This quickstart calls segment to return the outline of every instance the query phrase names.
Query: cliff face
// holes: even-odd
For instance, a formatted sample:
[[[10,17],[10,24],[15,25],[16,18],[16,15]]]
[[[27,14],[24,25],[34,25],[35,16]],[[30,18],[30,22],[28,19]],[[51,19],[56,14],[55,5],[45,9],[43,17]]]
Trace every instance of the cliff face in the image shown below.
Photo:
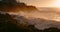
[[[34,11],[38,9],[34,6],[28,6],[24,3],[17,3],[16,0],[3,0],[1,1],[0,2],[0,10],[2,11],[9,12],[13,12],[24,11]]]

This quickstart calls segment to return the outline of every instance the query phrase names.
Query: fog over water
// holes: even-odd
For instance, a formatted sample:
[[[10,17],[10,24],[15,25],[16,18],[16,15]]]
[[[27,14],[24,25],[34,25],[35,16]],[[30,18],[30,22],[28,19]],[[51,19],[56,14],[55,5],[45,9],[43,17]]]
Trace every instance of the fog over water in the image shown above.
[[[49,9],[51,10],[47,9],[41,9],[38,11],[26,12],[21,11],[16,13],[9,13],[11,14],[15,14],[21,16],[25,16],[27,18],[41,18],[45,19],[52,20],[60,21],[60,14],[59,10],[53,11],[55,10]],[[57,11],[57,12],[56,13],[56,11]]]

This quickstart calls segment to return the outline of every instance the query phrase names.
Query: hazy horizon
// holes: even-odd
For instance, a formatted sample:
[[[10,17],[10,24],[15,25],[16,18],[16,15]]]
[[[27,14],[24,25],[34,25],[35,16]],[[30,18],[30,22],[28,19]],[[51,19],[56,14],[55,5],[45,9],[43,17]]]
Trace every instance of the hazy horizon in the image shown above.
[[[23,2],[27,4],[28,5],[32,5],[38,7],[59,7],[60,6],[59,2],[60,4],[60,0],[16,0],[19,2]]]

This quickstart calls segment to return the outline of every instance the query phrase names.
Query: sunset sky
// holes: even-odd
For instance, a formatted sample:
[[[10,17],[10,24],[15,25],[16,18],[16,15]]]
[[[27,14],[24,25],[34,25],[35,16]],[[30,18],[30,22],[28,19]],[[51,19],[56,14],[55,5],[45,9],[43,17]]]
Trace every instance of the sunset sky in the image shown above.
[[[26,3],[28,5],[32,5],[38,7],[60,7],[60,0],[18,0],[18,1]]]

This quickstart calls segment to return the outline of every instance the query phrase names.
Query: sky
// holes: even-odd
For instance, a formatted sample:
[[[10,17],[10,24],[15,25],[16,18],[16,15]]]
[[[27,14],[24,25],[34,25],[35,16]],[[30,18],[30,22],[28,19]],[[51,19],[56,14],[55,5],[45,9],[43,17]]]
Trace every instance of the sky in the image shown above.
[[[60,5],[60,4],[57,3],[60,3],[60,0],[18,0],[19,2],[23,2],[27,4],[28,5],[32,5],[38,7],[56,7]]]

